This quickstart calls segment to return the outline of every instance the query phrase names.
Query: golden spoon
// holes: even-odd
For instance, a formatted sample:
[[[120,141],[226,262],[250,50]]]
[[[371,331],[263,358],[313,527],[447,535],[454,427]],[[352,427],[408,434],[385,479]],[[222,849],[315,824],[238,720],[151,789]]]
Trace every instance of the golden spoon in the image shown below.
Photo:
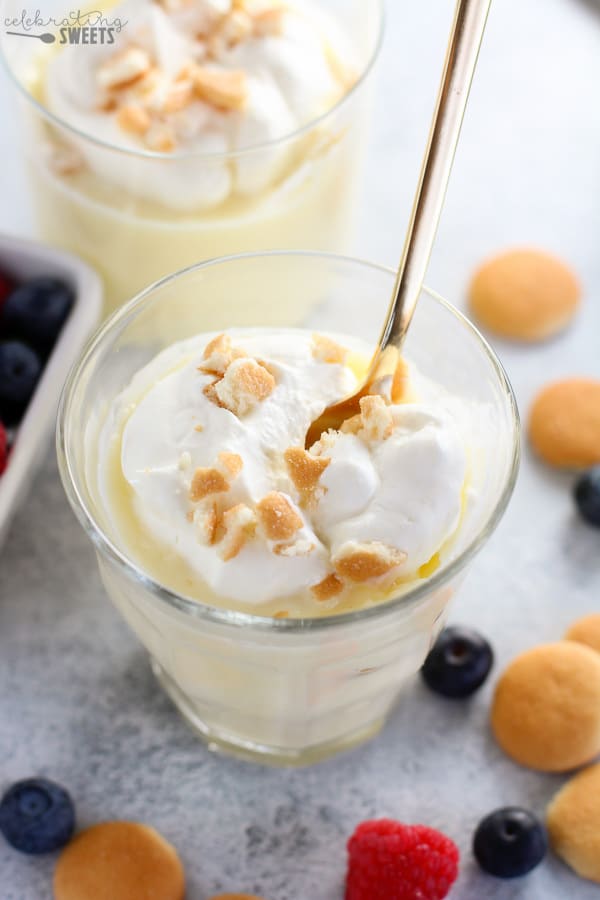
[[[492,0],[458,0],[448,46],[441,83],[396,281],[387,316],[379,341],[362,384],[354,394],[329,407],[310,427],[305,444],[309,447],[328,428],[339,428],[342,422],[359,410],[359,401],[376,379],[395,371],[400,351],[420,294],[440,218],[469,93],[490,6]]]

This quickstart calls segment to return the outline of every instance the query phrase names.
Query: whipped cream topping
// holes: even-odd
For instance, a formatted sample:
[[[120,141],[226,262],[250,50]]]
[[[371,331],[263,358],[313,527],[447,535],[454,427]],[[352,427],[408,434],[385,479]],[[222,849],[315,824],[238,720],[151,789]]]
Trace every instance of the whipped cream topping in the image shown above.
[[[315,610],[319,603],[334,607],[360,584],[383,588],[417,576],[419,568],[430,561],[457,529],[466,474],[466,443],[440,388],[435,401],[413,402],[407,393],[402,397],[367,396],[361,400],[360,412],[347,420],[340,431],[328,431],[307,451],[304,446],[307,429],[328,405],[354,390],[357,379],[350,365],[357,356],[330,338],[298,330],[279,331],[245,330],[226,335],[203,335],[173,345],[141,369],[113,405],[103,433],[101,465],[107,467],[108,446],[114,446],[138,522],[178,565],[184,566],[218,596],[251,608],[303,594]],[[106,506],[114,513],[114,497],[106,495]]]
[[[75,142],[83,160],[107,182],[177,210],[206,209],[222,204],[232,193],[242,196],[264,191],[290,168],[292,150],[286,144],[271,146],[237,157],[223,159],[218,156],[277,141],[326,112],[345,94],[353,80],[353,57],[335,23],[305,0],[283,4],[276,0],[127,0],[112,10],[112,15],[128,22],[112,44],[64,46],[48,63],[44,85],[45,103],[52,113],[83,133],[118,148],[159,152],[166,156],[143,163],[79,139]],[[215,160],[202,159],[203,154],[217,154]]]

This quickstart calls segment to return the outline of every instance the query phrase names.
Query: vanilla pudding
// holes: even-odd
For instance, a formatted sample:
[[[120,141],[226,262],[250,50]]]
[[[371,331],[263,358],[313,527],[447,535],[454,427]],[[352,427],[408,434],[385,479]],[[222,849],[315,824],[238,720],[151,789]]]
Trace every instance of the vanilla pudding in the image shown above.
[[[247,255],[196,266],[152,288],[105,324],[67,383],[59,418],[58,441],[61,474],[71,503],[93,543],[106,591],[149,653],[155,673],[186,719],[214,747],[270,762],[309,763],[374,735],[425,658],[471,558],[496,525],[514,483],[519,440],[514,400],[497,360],[474,329],[439,298],[423,292],[406,343],[406,362],[382,377],[338,431],[306,430],[327,405],[352,390],[361,378],[394,283],[394,272],[339,257],[301,253]],[[268,310],[286,296],[284,305],[315,309],[305,329],[269,327]],[[255,314],[255,329],[240,327],[238,309],[230,311],[226,300],[242,296]]]
[[[306,431],[330,404],[357,388],[357,372],[364,370],[368,349],[357,342],[299,330],[245,330],[197,337],[170,346],[136,374],[128,388],[117,398],[102,429],[98,457],[98,479],[107,513],[113,520],[129,550],[147,572],[177,592],[211,604],[264,616],[303,618],[351,611],[381,602],[429,576],[441,564],[459,524],[467,485],[468,449],[459,403],[441,387],[425,381],[401,360],[395,373],[372,387],[375,392],[362,398],[357,412],[351,411],[340,431],[327,430],[306,450]]]
[[[351,222],[366,127],[368,100],[364,77],[376,52],[381,24],[379,4],[264,0],[126,0],[108,10],[107,16],[124,24],[111,43],[22,47],[35,41],[5,44],[10,66],[25,89],[42,109],[31,108],[25,149],[32,168],[35,201],[43,237],[82,255],[105,275],[109,307],[124,302],[152,281],[195,261],[252,249],[303,246],[324,249],[344,248]],[[8,51],[27,55],[24,61],[10,58]]]

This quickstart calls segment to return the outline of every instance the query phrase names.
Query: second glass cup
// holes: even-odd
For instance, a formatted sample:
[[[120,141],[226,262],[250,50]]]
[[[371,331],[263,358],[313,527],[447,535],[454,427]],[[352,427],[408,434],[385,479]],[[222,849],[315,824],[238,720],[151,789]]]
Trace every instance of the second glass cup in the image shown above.
[[[275,140],[229,153],[165,152],[123,149],[93,138],[48,112],[44,104],[44,71],[53,53],[65,51],[5,34],[2,38],[2,52],[19,91],[24,146],[40,235],[50,243],[75,252],[99,270],[105,280],[107,310],[116,308],[151,282],[196,261],[245,251],[299,247],[343,252],[350,236],[369,119],[372,72],[382,40],[383,16],[381,0],[322,0],[320,7],[332,17],[352,48],[357,62],[356,79],[333,109],[291,134],[280,134]],[[172,203],[147,199],[147,187],[157,179],[179,186]],[[198,208],[191,205],[181,188],[187,181],[197,195],[203,184],[207,194]],[[53,0],[44,12],[61,18],[65,15],[64,0]],[[236,189],[242,173],[246,173],[245,181],[256,184],[256,190]],[[16,0],[7,0],[6,17],[20,14]],[[262,177],[270,171],[276,171],[277,177]],[[218,185],[230,184],[220,195]],[[218,199],[207,201],[217,190]]]
[[[170,344],[198,333],[240,327],[303,326],[323,332],[344,333],[374,344],[394,282],[393,271],[350,259],[322,254],[284,252],[233,257],[197,265],[150,287],[104,325],[67,382],[59,415],[58,448],[62,478],[71,504],[94,545],[107,592],[150,654],[154,671],[187,720],[211,746],[270,763],[305,764],[343,750],[378,732],[408,679],[417,672],[443,623],[448,603],[459,586],[467,566],[495,528],[510,497],[516,477],[519,442],[518,418],[512,390],[494,353],[472,325],[450,305],[427,290],[422,293],[406,344],[406,355],[424,376],[429,376],[460,400],[471,416],[476,445],[471,450],[471,484],[459,531],[434,574],[410,583],[385,602],[340,615],[302,619],[271,618],[214,606],[208,596],[187,596],[172,589],[155,569],[144,564],[120,534],[99,484],[99,435],[113,402],[142,365]]]

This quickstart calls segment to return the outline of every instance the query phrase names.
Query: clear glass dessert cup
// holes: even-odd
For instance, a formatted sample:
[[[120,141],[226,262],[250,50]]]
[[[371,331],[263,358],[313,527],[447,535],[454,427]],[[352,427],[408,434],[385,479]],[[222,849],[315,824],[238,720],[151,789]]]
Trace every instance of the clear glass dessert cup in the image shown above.
[[[333,108],[291,134],[283,134],[273,141],[229,153],[202,154],[180,151],[165,153],[121,149],[85,134],[50,113],[43,104],[44,66],[60,46],[0,33],[0,52],[18,92],[22,141],[39,233],[44,240],[80,255],[101,273],[105,281],[106,308],[108,312],[132,297],[151,282],[199,260],[256,250],[301,247],[338,252],[348,250],[368,129],[373,71],[383,37],[383,0],[320,0],[319,7],[333,17],[357,53],[357,79]],[[234,186],[224,199],[205,209],[177,209],[144,199],[144,187],[159,175],[183,174],[208,187],[222,180],[224,172],[240,172],[243,166],[245,172],[271,168],[277,173],[250,193],[242,193]],[[6,22],[19,21],[23,13],[20,0],[6,0],[3,9]],[[44,18],[69,16],[63,0],[49,0],[44,9]],[[112,183],[105,173],[119,171],[119,187]]]
[[[98,485],[98,435],[112,402],[144,363],[171,343],[201,332],[247,325],[270,327],[281,325],[280,303],[285,296],[286,326],[349,334],[374,344],[394,282],[394,272],[372,264],[328,254],[281,252],[238,256],[201,263],[153,285],[109,319],[92,340],[66,384],[59,413],[57,443],[61,475],[70,502],[94,545],[106,590],[149,653],[156,676],[191,725],[212,748],[274,764],[308,764],[372,737],[381,727],[407,682],[417,673],[445,619],[446,609],[473,558],[498,524],[514,487],[519,460],[519,425],[515,399],[503,369],[488,344],[466,318],[440,297],[424,289],[406,344],[406,355],[420,370],[477,410],[481,434],[473,453],[476,489],[442,565],[431,577],[411,583],[384,603],[349,613],[304,619],[277,619],[215,607],[181,595],[159,583],[136,560],[135,550],[125,545],[108,513]]]

